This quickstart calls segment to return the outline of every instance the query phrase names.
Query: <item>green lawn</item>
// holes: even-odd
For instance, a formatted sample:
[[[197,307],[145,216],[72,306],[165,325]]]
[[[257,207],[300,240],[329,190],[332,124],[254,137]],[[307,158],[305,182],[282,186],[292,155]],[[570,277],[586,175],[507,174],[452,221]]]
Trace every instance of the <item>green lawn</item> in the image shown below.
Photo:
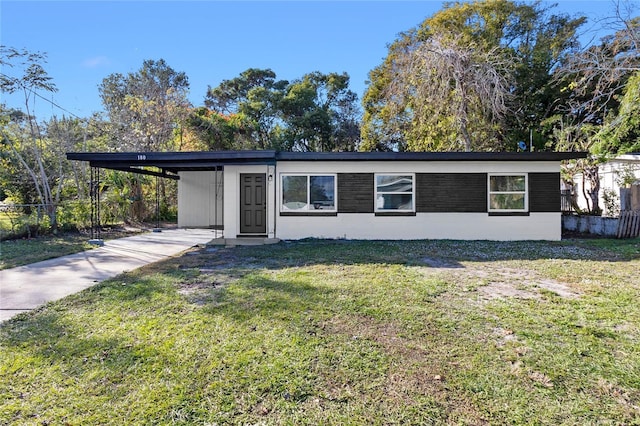
[[[25,239],[20,239],[0,241],[0,270],[11,268],[79,252],[97,247],[88,243],[90,237],[89,232],[66,232],[59,235],[48,235]],[[126,230],[118,228],[108,229],[102,232],[101,238],[106,240],[133,235],[142,231],[136,229]]]
[[[0,326],[0,424],[102,425],[107,424],[425,425],[432,424],[640,424],[640,241],[590,240],[515,243],[418,241],[414,242],[361,242],[308,240],[261,247],[240,247],[210,251],[203,249],[120,276],[30,314],[22,315]]]
[[[88,243],[89,238],[85,235],[77,234],[69,234],[62,236],[44,236],[27,239],[8,240],[0,242],[0,269],[5,269],[23,265],[78,252],[92,248]]]

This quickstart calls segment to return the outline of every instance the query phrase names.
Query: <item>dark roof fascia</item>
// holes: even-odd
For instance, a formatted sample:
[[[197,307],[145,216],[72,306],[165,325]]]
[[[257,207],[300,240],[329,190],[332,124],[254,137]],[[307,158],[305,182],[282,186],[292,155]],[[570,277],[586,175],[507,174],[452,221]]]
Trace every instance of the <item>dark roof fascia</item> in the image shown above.
[[[588,153],[584,152],[277,152],[277,161],[559,161],[583,158],[587,157]]]
[[[246,163],[248,161],[275,161],[276,151],[270,150],[258,150],[254,151],[213,151],[191,152],[130,152],[110,153],[72,152],[67,154],[67,159],[71,160],[103,162],[125,162],[132,165],[147,165],[151,163],[166,163],[170,162],[179,163],[207,162],[224,163],[230,164],[236,162]]]
[[[168,172],[208,170],[212,170],[225,165],[252,165],[275,164],[276,151],[271,150],[262,150],[258,151],[214,151],[192,152],[142,152],[102,153],[73,152],[66,154],[68,160],[87,161],[91,167],[129,171],[137,174],[140,167],[153,167],[160,168],[164,173]]]
[[[443,161],[560,161],[587,157],[587,153],[582,152],[453,152],[278,152],[271,150],[255,150],[253,151],[213,151],[191,152],[144,152],[98,153],[75,152],[67,153],[67,160],[88,161],[92,167],[130,171],[135,173],[141,167],[155,167],[161,169],[163,174],[167,172],[210,170],[226,165],[272,165],[279,161],[428,161],[436,162]]]

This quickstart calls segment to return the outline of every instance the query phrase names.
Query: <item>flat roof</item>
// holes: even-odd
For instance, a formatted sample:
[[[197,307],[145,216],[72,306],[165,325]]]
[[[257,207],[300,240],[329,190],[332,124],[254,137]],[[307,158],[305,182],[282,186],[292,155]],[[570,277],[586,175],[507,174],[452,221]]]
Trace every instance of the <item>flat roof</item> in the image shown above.
[[[228,165],[274,164],[278,161],[437,161],[560,161],[588,157],[586,152],[282,152],[271,150],[242,150],[238,151],[161,152],[117,152],[113,153],[71,152],[66,154],[68,160],[83,161],[89,162],[91,167],[128,171],[135,173],[149,174],[172,178],[176,178],[177,171],[211,170]],[[148,172],[145,167],[156,167],[162,172]]]
[[[282,161],[558,161],[581,158],[586,158],[587,153],[579,152],[277,152],[277,160]]]
[[[89,162],[90,166],[94,167],[132,172],[132,173],[147,174],[176,179],[179,171],[213,170],[226,165],[276,164],[276,151],[268,150],[242,151],[209,151],[187,152],[117,152],[113,153],[71,152],[66,154],[68,160],[83,161]],[[142,168],[157,167],[161,172],[148,171]]]

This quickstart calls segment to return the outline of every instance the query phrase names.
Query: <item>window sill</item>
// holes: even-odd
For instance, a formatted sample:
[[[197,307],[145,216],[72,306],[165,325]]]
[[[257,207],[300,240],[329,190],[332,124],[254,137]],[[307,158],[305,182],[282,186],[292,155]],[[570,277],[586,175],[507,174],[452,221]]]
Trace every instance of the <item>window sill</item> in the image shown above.
[[[306,211],[302,211],[300,212],[280,212],[279,215],[282,216],[306,216],[304,217],[317,216],[324,217],[337,216],[337,211],[329,212],[318,212]]]
[[[530,216],[530,212],[488,212],[489,217],[490,216]]]
[[[387,212],[383,212],[377,211],[379,212],[375,212],[375,216],[383,216],[381,217],[388,216],[416,216],[416,212],[402,212],[404,211],[394,212],[391,211]]]

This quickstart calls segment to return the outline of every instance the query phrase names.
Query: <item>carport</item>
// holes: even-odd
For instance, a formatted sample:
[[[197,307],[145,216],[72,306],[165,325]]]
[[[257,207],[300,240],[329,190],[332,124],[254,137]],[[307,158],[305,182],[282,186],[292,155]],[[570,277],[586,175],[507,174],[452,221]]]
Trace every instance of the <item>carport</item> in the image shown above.
[[[91,240],[100,240],[100,199],[98,189],[100,185],[101,176],[100,169],[108,169],[137,174],[152,176],[156,177],[156,218],[158,218],[159,202],[159,197],[157,189],[159,179],[170,179],[180,181],[180,172],[209,172],[213,180],[211,187],[211,203],[207,207],[213,216],[207,227],[223,231],[224,225],[224,165],[236,165],[275,164],[276,152],[271,150],[261,150],[259,151],[216,151],[194,152],[118,152],[112,153],[72,152],[66,154],[68,160],[88,162],[91,169],[90,177],[91,211]],[[180,202],[177,212],[180,216]]]

